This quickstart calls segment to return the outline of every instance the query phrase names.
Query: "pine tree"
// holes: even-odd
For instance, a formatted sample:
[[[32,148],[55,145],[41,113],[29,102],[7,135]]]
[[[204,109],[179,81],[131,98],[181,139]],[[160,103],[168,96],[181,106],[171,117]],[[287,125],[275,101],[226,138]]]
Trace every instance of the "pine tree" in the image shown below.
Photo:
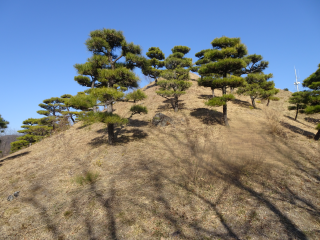
[[[183,57],[190,51],[190,48],[183,46],[175,46],[172,50],[172,54],[165,59],[164,64],[166,69],[161,71],[160,76],[165,80],[160,80],[156,83],[161,87],[156,93],[161,96],[171,101],[172,106],[175,112],[177,112],[179,108],[179,104],[178,102],[180,96],[186,93],[185,90],[191,87],[192,83],[188,81],[189,79],[189,69],[192,65],[192,59]]]
[[[5,128],[9,127],[7,125],[10,123],[1,117],[3,116],[0,115],[0,133],[3,133]],[[1,155],[2,153],[2,151],[0,151]],[[0,138],[0,142],[1,144],[1,140]]]
[[[39,141],[45,137],[51,132],[52,128],[48,126],[48,119],[46,118],[38,119],[30,118],[24,121],[23,122],[24,125],[20,126],[24,129],[17,132],[25,134],[22,136],[17,138],[17,141],[11,143],[11,152],[15,152],[25,147],[31,146],[30,145]]]
[[[295,119],[293,120],[296,120],[298,116],[298,113],[301,112],[303,113],[305,108],[306,108],[309,103],[309,101],[310,93],[307,91],[303,91],[299,92],[296,92],[292,94],[288,101],[290,104],[294,104],[294,106],[288,106],[288,110],[295,110],[296,112]]]
[[[204,50],[203,56],[204,55],[203,59],[208,59],[203,61],[205,62],[201,66],[198,71],[201,76],[205,76],[200,79],[200,81],[205,82],[207,87],[211,87],[213,89],[222,89],[223,97],[214,97],[205,103],[206,105],[213,106],[223,106],[223,113],[225,125],[229,127],[227,116],[227,101],[235,99],[232,94],[226,94],[227,87],[233,88],[241,86],[244,84],[244,79],[238,76],[232,75],[233,73],[242,69],[246,67],[246,62],[242,58],[247,54],[247,50],[244,44],[240,43],[240,38],[234,38],[222,37],[215,39],[211,42],[213,49],[208,50]]]
[[[153,47],[149,48],[147,53],[145,54],[150,58],[147,60],[147,64],[142,68],[142,72],[143,74],[152,78],[155,79],[155,83],[157,83],[157,80],[160,76],[161,72],[160,68],[163,68],[165,63],[164,62],[165,56],[163,52],[157,47]]]
[[[260,98],[263,99],[270,93],[269,91],[274,89],[274,82],[272,81],[268,81],[269,79],[273,77],[273,75],[272,74],[268,74],[266,75],[261,72],[259,73],[249,73],[245,79],[246,80],[245,85],[237,90],[237,94],[242,95],[250,96],[252,104],[253,107],[256,108],[255,101],[256,98]]]
[[[147,97],[145,93],[139,89],[135,90],[134,91],[127,94],[125,95],[127,96],[125,96],[127,100],[131,100],[135,103],[137,102],[135,101],[140,101],[146,98]]]
[[[318,68],[318,69],[307,78],[303,81],[302,85],[311,89],[312,91],[309,92],[310,96],[309,101],[309,106],[305,109],[305,113],[307,114],[311,114],[320,113],[320,65],[319,63]],[[315,136],[314,138],[315,140],[319,140],[320,136],[320,123],[319,123],[316,128],[318,131]]]
[[[59,120],[61,120],[62,116],[62,110],[63,112],[66,108],[65,104],[64,106],[65,101],[61,98],[57,97],[51,97],[53,98],[43,100],[43,103],[39,104],[39,106],[46,110],[41,110],[37,111],[38,114],[45,115],[50,125],[52,126],[53,130],[54,131]]]
[[[75,123],[75,119],[78,115],[79,117],[80,112],[76,111],[72,111],[72,106],[69,101],[72,96],[71,94],[65,94],[60,97],[64,102],[64,105],[61,106],[66,110],[60,112],[63,116],[67,116],[71,119],[73,123]]]
[[[139,79],[132,70],[136,67],[143,68],[147,63],[146,59],[141,56],[141,47],[132,43],[127,43],[122,32],[111,29],[103,29],[90,32],[90,37],[86,42],[89,51],[96,55],[102,56],[109,61],[104,63],[104,66],[98,69],[97,70],[98,75],[95,76],[94,80],[99,82],[98,88],[91,87],[85,94],[80,94],[70,99],[70,104],[76,108],[86,110],[95,109],[98,104],[107,106],[107,112],[89,112],[83,115],[81,119],[84,121],[91,122],[97,121],[107,123],[108,133],[108,140],[109,144],[113,144],[115,139],[114,130],[115,124],[125,124],[128,119],[124,119],[113,113],[113,105],[115,101],[123,98],[124,94],[123,92],[130,88],[137,88]],[[122,58],[126,60],[123,62],[117,62]],[[119,55],[117,55],[117,51],[121,51]],[[93,80],[90,81],[91,85]]]
[[[4,119],[3,118],[0,114],[0,133],[4,132],[4,129],[8,127],[7,125],[10,123]]]
[[[262,99],[267,100],[267,102],[266,106],[269,106],[270,101],[278,101],[281,99],[277,97],[274,96],[279,93],[279,89],[276,89],[273,84],[273,86],[269,88],[271,89],[269,89],[265,90],[262,95],[261,98]]]

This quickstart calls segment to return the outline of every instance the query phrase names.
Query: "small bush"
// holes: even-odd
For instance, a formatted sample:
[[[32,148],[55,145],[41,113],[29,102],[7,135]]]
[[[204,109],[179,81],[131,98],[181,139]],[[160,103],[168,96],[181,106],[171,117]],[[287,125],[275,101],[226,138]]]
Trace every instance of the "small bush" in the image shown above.
[[[256,103],[260,103],[262,102],[258,100],[257,102],[256,100]]]
[[[80,185],[89,184],[93,184],[97,179],[99,175],[98,173],[87,172],[83,175],[79,175],[75,177],[75,182],[79,184]]]
[[[289,91],[289,89],[287,88],[282,89],[285,91]]]
[[[67,218],[71,217],[73,213],[73,212],[69,210],[64,212],[64,216]]]
[[[287,135],[282,125],[281,124],[280,118],[280,114],[275,111],[274,111],[271,110],[266,112],[266,117],[268,121],[268,124],[267,124],[269,132],[272,134],[282,137],[286,138],[287,136]]]

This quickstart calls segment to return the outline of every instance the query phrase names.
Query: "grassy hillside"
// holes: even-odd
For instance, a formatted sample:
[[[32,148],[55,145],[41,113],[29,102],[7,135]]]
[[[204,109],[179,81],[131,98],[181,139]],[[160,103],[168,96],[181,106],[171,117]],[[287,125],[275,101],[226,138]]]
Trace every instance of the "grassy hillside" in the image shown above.
[[[222,107],[210,108],[204,105],[204,100],[210,96],[211,91],[197,85],[195,80],[193,85],[181,99],[181,111],[174,113],[169,102],[155,94],[156,86],[152,83],[143,88],[148,97],[143,103],[150,110],[147,115],[134,115],[128,126],[119,129],[118,140],[115,146],[108,146],[105,125],[98,124],[83,128],[80,122],[64,132],[46,139],[30,147],[0,159],[0,239],[320,239],[320,152],[319,143],[309,138],[315,134],[315,123],[320,120],[320,115],[299,115],[297,122],[293,120],[294,112],[287,111],[289,92],[282,91],[277,95],[282,99],[278,102],[271,102],[269,108],[263,103],[257,103],[258,109],[250,109],[250,97],[236,96],[237,100],[228,103],[228,114],[230,129],[224,127],[222,121]],[[158,128],[151,125],[150,121],[156,112],[161,112],[175,119],[175,124]],[[124,117],[129,117],[130,102],[115,103],[115,112]],[[7,201],[7,196],[18,190],[21,195],[11,202]],[[198,77],[191,73],[193,80]]]

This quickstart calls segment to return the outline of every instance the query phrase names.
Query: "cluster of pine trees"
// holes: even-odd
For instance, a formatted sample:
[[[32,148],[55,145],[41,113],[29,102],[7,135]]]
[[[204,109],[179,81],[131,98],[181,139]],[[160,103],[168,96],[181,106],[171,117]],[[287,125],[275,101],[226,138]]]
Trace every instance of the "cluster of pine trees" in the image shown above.
[[[299,112],[302,113],[311,114],[320,113],[320,65],[319,63],[318,68],[318,69],[307,78],[303,81],[302,85],[305,87],[309,88],[309,90],[302,91],[293,93],[291,97],[289,99],[289,103],[294,104],[288,107],[289,110],[294,110],[296,111],[295,120],[296,120]],[[315,140],[319,140],[320,136],[320,123],[319,123],[316,128],[318,130],[314,138]]]
[[[189,71],[197,72],[200,76],[198,82],[199,86],[209,87],[212,91],[212,97],[205,104],[209,106],[223,106],[224,125],[229,126],[227,115],[227,102],[236,98],[233,94],[235,87],[237,94],[250,96],[253,108],[256,108],[255,99],[267,99],[269,105],[270,100],[280,100],[275,96],[279,91],[271,79],[274,75],[262,73],[268,66],[268,61],[264,61],[261,55],[254,54],[248,55],[248,50],[239,38],[230,38],[226,37],[216,38],[211,42],[211,48],[202,50],[194,55],[199,59],[193,64],[192,59],[184,56],[191,50],[186,46],[174,46],[171,53],[167,58],[158,46],[149,48],[146,57],[142,56],[140,45],[127,42],[122,32],[111,29],[103,29],[90,32],[90,37],[85,43],[92,56],[84,63],[73,65],[79,74],[73,78],[76,82],[88,89],[73,96],[68,94],[44,100],[39,106],[43,109],[37,112],[45,117],[37,119],[30,118],[24,121],[20,133],[25,133],[17,141],[12,143],[12,152],[16,151],[40,140],[58,130],[64,125],[69,125],[76,121],[81,121],[85,124],[91,124],[95,122],[101,122],[106,124],[109,144],[113,144],[115,140],[115,127],[127,123],[128,119],[113,113],[113,105],[119,101],[132,101],[131,115],[147,113],[147,108],[136,103],[146,98],[144,92],[138,89],[138,77],[134,72],[134,68],[140,68],[143,74],[153,79],[159,87],[157,94],[170,101],[175,112],[179,111],[179,99],[192,84],[189,80]],[[319,112],[319,74],[319,70],[304,81],[304,86],[308,87],[314,91],[294,93],[289,102],[296,105],[289,108],[308,113]],[[222,90],[222,97],[215,96],[215,90]],[[127,90],[133,90],[132,92],[125,94]],[[102,105],[106,111],[100,111]],[[315,139],[319,137],[319,131]]]

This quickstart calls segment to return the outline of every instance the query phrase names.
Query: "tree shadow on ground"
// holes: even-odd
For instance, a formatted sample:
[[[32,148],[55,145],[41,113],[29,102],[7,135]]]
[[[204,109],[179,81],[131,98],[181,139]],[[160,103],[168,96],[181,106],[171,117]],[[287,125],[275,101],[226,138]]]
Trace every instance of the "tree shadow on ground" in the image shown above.
[[[30,151],[26,151],[28,152],[25,152],[11,156],[4,158],[0,160],[0,166],[2,165],[1,163],[5,161],[12,160],[26,155],[30,153]]]
[[[317,119],[309,117],[305,117],[305,119],[304,117],[305,121],[316,124],[320,123],[320,119]]]
[[[141,120],[135,119],[129,119],[129,121],[128,126],[133,127],[141,127],[148,126],[149,122]]]
[[[146,87],[144,91],[150,88],[158,86],[157,85],[154,81],[154,83]]]
[[[242,107],[247,108],[251,107],[252,106],[248,101],[244,101],[237,99],[235,99],[231,101],[233,104],[236,104]]]
[[[119,143],[128,143],[132,141],[140,140],[145,138],[149,135],[147,133],[140,129],[136,128],[131,128],[133,129],[121,129],[118,134],[121,137],[117,137],[117,140],[115,140]]]
[[[191,111],[190,115],[199,119],[205,124],[212,125],[217,124],[224,125],[223,116],[224,115],[220,112],[213,110],[205,108],[198,108],[192,111]]]
[[[299,123],[304,125],[305,126],[310,127],[310,126],[299,121],[294,119],[293,117],[286,115],[285,116],[285,117],[291,120]]]
[[[163,174],[162,177],[168,182],[178,185],[190,194],[203,202],[203,206],[209,206],[216,215],[226,232],[225,236],[219,236],[225,239],[240,239],[239,232],[243,236],[249,234],[253,234],[265,238],[271,237],[270,232],[270,228],[274,221],[279,221],[282,237],[288,236],[286,239],[308,239],[307,235],[287,216],[283,209],[279,208],[278,204],[265,194],[255,190],[253,186],[244,181],[245,175],[249,176],[251,181],[264,187],[266,191],[270,191],[280,196],[277,200],[285,201],[294,206],[305,210],[319,220],[319,209],[309,201],[287,188],[288,193],[283,192],[285,188],[278,181],[275,185],[265,184],[266,179],[271,176],[268,169],[260,168],[263,162],[254,164],[249,161],[238,164],[239,160],[237,155],[237,163],[233,162],[228,154],[229,149],[223,150],[219,147],[210,145],[210,149],[214,157],[219,160],[216,162],[209,162],[202,158],[204,152],[209,151],[200,147],[192,148],[194,140],[194,136],[189,137],[186,135],[187,139],[187,143],[181,142],[178,144],[185,145],[186,149],[191,149],[191,155],[184,159],[178,154],[174,148],[169,142],[163,141],[163,149],[172,154],[172,159],[178,159],[185,164],[183,168],[186,173],[188,168],[193,169],[193,163],[189,159],[193,156],[198,160],[197,173],[207,181],[212,177],[222,180],[226,185],[222,191],[220,196],[214,200],[207,197],[205,192],[195,191],[193,187],[189,187],[188,184],[182,184],[171,179]],[[252,214],[248,214],[247,218],[239,224],[231,224],[235,216],[235,212],[227,217],[219,205],[224,203],[224,195],[228,192],[229,186],[234,186],[246,195],[255,200],[256,204],[251,206],[252,210]],[[268,216],[267,220],[261,218],[261,226],[253,227],[256,209],[263,206],[268,209],[272,214],[274,218]],[[194,229],[203,233],[209,233],[211,237],[217,236],[218,230],[209,231],[198,226]],[[192,181],[192,173],[186,175],[186,181]],[[249,172],[256,172],[259,172],[256,176],[247,173]],[[308,234],[317,234],[317,232],[308,232]],[[229,206],[229,202],[224,204]],[[307,205],[308,209],[303,206]],[[194,225],[189,227],[196,227]]]
[[[208,100],[212,98],[212,95],[211,95],[202,94],[198,96],[199,99],[203,99]]]
[[[119,143],[120,144],[124,143],[128,143],[132,141],[139,140],[147,137],[149,135],[142,130],[137,128],[128,129],[122,128],[118,128],[115,131],[116,140],[115,138],[115,144]],[[102,145],[108,144],[108,136],[106,130],[107,129],[101,129],[96,132],[101,133],[105,133],[104,135],[94,138],[89,142],[90,145],[94,147],[98,147]]]
[[[280,122],[281,125],[286,128],[295,133],[297,133],[301,135],[305,136],[309,138],[313,138],[315,135],[314,133],[307,131],[304,130],[298,127],[297,127],[285,122]]]
[[[161,110],[163,111],[164,110],[168,110],[173,109],[174,111],[174,108],[173,108],[171,99],[167,99],[162,102],[166,104],[162,105],[159,105],[157,109],[161,111]],[[184,100],[180,100],[178,101],[179,105],[179,110],[186,109],[185,106],[186,104],[181,102]]]

